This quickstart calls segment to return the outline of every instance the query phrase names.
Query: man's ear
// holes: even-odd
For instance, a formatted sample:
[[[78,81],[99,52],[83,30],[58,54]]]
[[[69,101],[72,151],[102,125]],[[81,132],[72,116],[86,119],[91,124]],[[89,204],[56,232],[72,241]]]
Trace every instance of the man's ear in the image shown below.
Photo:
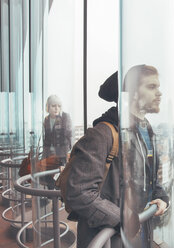
[[[135,92],[133,99],[136,100],[138,99],[138,94],[139,93]]]

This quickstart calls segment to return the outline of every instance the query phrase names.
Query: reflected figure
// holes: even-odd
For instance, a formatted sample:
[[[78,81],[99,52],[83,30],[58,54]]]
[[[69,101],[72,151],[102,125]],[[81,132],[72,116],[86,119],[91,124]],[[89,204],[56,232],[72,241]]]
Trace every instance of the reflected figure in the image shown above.
[[[132,226],[131,221],[133,215],[134,217],[146,208],[148,203],[153,204],[157,204],[158,209],[155,215],[157,216],[163,214],[168,204],[169,199],[163,188],[159,185],[157,175],[159,160],[156,150],[156,137],[149,122],[145,117],[146,114],[151,113],[159,113],[160,109],[161,93],[159,89],[160,85],[157,69],[155,67],[146,65],[138,65],[131,68],[127,73],[124,80],[123,91],[128,92],[129,96],[130,119],[129,117],[130,125],[128,131],[128,139],[123,146],[123,161],[125,186],[124,203],[124,231],[131,241],[132,240],[133,247],[138,248],[151,248],[153,240],[152,221],[150,220],[140,225],[140,227],[137,221],[137,226]]]
[[[71,125],[71,120],[69,114],[62,111],[62,105],[60,100],[58,96],[54,95],[52,95],[48,97],[46,104],[46,111],[48,112],[48,116],[45,117],[44,124],[44,138],[43,142],[44,150],[44,157],[48,157],[53,154],[57,155],[60,159],[63,165],[65,164],[69,153],[71,149],[72,130]]]
[[[46,105],[46,110],[48,113],[44,120],[44,124],[43,149],[43,154],[42,158],[46,158],[47,169],[54,169],[59,167],[60,166],[65,166],[66,163],[68,159],[71,148],[72,131],[71,126],[71,120],[69,114],[62,111],[62,104],[58,96],[56,95],[50,95],[47,100]],[[46,183],[49,189],[53,189],[55,186],[55,181],[53,177],[54,176],[46,176],[41,178],[41,183]]]

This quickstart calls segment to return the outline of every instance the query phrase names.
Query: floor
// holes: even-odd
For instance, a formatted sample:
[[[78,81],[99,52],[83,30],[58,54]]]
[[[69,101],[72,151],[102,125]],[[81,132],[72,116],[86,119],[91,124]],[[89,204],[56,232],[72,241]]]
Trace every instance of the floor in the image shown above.
[[[17,245],[16,238],[16,232],[14,232],[14,230],[9,222],[4,220],[1,215],[3,211],[8,207],[4,205],[4,201],[2,200],[1,191],[0,193],[0,248],[18,248],[19,246]],[[63,221],[67,222],[70,228],[75,234],[76,236],[76,223],[68,221],[67,220],[67,214],[64,210],[62,211],[61,212],[60,219]],[[33,242],[31,241],[27,243],[24,244],[30,248],[35,248],[37,247],[33,247]],[[153,248],[159,248],[157,247],[165,248],[169,246],[158,246],[154,244],[153,243]],[[53,244],[51,243],[51,244],[44,247],[48,248],[53,248]],[[63,245],[60,246],[63,248],[68,248],[67,244]],[[74,245],[74,248],[77,246],[75,245]],[[69,237],[68,235],[67,240]]]
[[[14,230],[9,222],[4,220],[1,215],[2,213],[8,206],[4,206],[4,201],[2,200],[1,191],[0,193],[0,248],[18,248],[19,246],[17,245],[16,238],[16,232],[14,232]],[[71,230],[76,234],[76,223],[67,221],[66,216],[67,218],[67,214],[64,210],[63,212],[62,210],[60,218],[64,221],[67,222]],[[29,247],[33,247],[33,243],[31,242],[29,243],[25,243],[25,245]],[[50,246],[44,246],[47,247],[53,247],[53,245],[48,245]],[[63,245],[62,247],[64,247]]]
[[[2,198],[0,194],[0,248],[18,248],[18,246],[16,242],[16,240],[11,229],[10,223],[4,220],[3,220],[1,215],[3,211],[4,211],[6,207],[2,205]]]

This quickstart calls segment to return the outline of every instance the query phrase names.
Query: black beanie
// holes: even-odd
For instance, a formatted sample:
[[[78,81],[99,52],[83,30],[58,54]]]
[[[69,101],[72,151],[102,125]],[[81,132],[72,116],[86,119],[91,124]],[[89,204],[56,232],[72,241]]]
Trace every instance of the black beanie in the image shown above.
[[[106,80],[100,87],[100,89],[98,93],[99,97],[100,97],[105,100],[109,102],[112,102],[113,101],[117,103],[118,99],[118,71],[117,71],[108,78]]]

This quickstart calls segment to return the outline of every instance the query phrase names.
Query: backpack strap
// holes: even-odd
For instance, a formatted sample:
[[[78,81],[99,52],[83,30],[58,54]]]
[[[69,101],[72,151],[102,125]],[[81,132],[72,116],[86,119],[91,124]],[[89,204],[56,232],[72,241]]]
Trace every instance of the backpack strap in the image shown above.
[[[119,140],[118,137],[118,133],[115,128],[111,123],[107,122],[100,122],[106,124],[111,130],[113,139],[113,143],[112,148],[109,154],[106,159],[107,164],[108,163],[111,163],[114,157],[118,157],[118,152],[119,148],[118,141]]]
[[[100,190],[101,189],[107,176],[109,169],[113,159],[115,158],[113,157],[118,157],[119,145],[119,140],[118,133],[115,128],[111,123],[107,122],[103,121],[105,122],[100,122],[106,124],[111,130],[112,134],[113,142],[112,148],[109,154],[106,159],[105,170],[104,176],[102,182],[99,186]]]

